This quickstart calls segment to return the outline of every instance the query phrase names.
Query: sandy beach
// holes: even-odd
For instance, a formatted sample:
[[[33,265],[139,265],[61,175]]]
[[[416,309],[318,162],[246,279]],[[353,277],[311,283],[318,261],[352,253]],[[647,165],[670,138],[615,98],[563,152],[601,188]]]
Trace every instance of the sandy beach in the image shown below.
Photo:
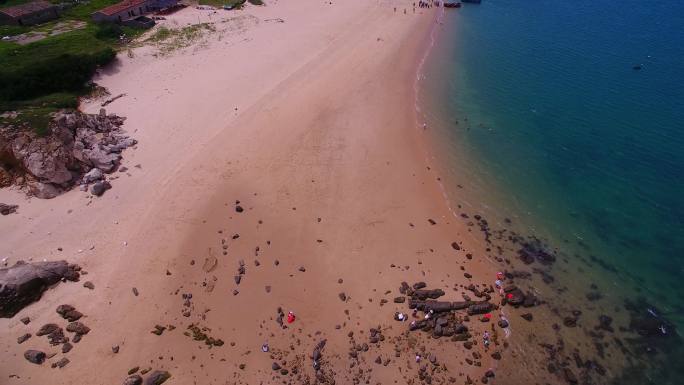
[[[80,280],[94,283],[93,291],[71,282],[57,285],[11,319],[0,319],[1,382],[9,384],[121,384],[132,368],[170,371],[169,384],[315,383],[334,378],[336,383],[414,383],[427,373],[435,383],[478,381],[496,362],[480,343],[470,348],[420,334],[407,335],[406,324],[392,320],[395,311],[408,311],[406,304],[393,302],[401,283],[425,281],[430,289],[444,289],[448,301],[461,301],[462,285],[491,286],[495,270],[486,258],[482,236],[452,216],[437,177],[426,160],[430,158],[415,111],[415,81],[440,9],[412,8],[411,2],[352,0],[338,3],[277,1],[235,12],[185,9],[159,22],[172,28],[194,23],[209,23],[216,28],[188,46],[165,53],[152,43],[119,54],[118,64],[101,72],[94,81],[121,97],[107,106],[106,111],[127,117],[124,128],[139,144],[124,155],[125,172],[116,172],[112,189],[98,199],[76,189],[51,200],[26,199],[16,190],[0,189],[0,201],[19,204],[18,214],[0,218],[0,254],[10,265],[19,260],[69,260],[88,272]],[[18,345],[16,337],[59,319],[54,309],[61,304],[75,305],[91,330],[67,355],[37,335]],[[22,358],[27,348],[59,353],[39,367]],[[190,337],[189,325],[225,343],[211,347]],[[318,379],[311,360],[312,350],[326,339]],[[284,328],[276,322],[279,307],[296,315],[296,320]],[[476,342],[491,323],[473,322],[467,325]],[[102,100],[83,103],[82,110],[97,114]],[[71,361],[65,368],[53,369],[47,364],[65,356]],[[367,344],[372,328],[380,329],[383,342]],[[160,335],[152,334],[156,324],[167,328]],[[32,320],[27,326],[18,320],[27,315]],[[427,371],[419,369],[433,358]],[[269,353],[259,351],[268,342]]]

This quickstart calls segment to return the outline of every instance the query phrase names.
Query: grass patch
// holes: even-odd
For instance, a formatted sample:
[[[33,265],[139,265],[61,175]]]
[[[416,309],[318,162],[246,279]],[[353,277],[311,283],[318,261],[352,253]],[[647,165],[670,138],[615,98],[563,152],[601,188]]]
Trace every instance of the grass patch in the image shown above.
[[[19,129],[33,130],[35,132],[40,136],[46,136],[49,132],[48,127],[54,113],[59,110],[57,108],[49,107],[30,107],[20,110],[17,116],[5,118],[0,116],[0,124],[10,124]]]
[[[25,26],[11,25],[1,25],[0,28],[0,37],[8,36],[12,36],[19,35],[26,32],[30,31],[30,28]]]
[[[168,54],[176,50],[188,47],[203,37],[206,32],[215,32],[216,29],[213,23],[199,23],[177,29],[172,29],[161,26],[150,36],[143,43],[152,43],[159,47],[159,50],[162,55]]]
[[[239,9],[240,6],[245,3],[245,0],[199,0],[199,4],[202,5],[208,5],[213,6],[219,8],[221,8],[226,5],[229,5]]]
[[[264,5],[264,2],[261,0],[247,0],[250,4],[258,6],[260,6]]]

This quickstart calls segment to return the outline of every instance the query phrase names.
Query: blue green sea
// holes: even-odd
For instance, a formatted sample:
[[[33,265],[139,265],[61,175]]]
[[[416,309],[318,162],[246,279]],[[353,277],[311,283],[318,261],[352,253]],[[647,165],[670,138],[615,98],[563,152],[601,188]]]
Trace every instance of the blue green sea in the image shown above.
[[[643,299],[643,309],[667,320],[667,340],[680,340],[684,325],[684,83],[684,1],[482,0],[481,5],[465,4],[459,9],[445,9],[437,41],[423,71],[425,79],[419,91],[422,113],[437,148],[436,158],[443,166],[443,178],[454,200],[464,211],[481,213],[495,229],[510,223],[517,233],[543,238],[568,264],[548,270],[557,278],[554,284],[569,287],[575,302],[582,302],[590,282],[596,283],[607,300],[593,310],[626,315],[624,301]],[[628,344],[635,357],[624,373],[611,372],[585,383],[683,384],[681,365],[684,361],[680,348],[663,347],[655,358]],[[659,360],[659,365],[641,369],[640,361]],[[628,330],[621,339],[630,341]]]

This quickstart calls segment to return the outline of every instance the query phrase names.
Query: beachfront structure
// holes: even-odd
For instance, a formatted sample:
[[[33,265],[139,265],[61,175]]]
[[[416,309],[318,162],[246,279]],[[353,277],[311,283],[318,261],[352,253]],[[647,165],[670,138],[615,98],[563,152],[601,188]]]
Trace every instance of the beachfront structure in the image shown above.
[[[59,17],[58,7],[55,5],[43,0],[38,0],[23,4],[0,9],[0,25],[20,25],[25,26],[39,24]]]
[[[121,2],[102,9],[92,14],[94,22],[101,22],[124,23],[130,20],[134,20],[149,13],[173,6],[178,4],[178,0],[125,0]]]

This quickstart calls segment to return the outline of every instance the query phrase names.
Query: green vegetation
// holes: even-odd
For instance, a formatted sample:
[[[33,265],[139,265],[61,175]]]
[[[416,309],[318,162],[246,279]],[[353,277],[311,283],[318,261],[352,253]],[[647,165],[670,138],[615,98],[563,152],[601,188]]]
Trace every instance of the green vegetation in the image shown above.
[[[77,108],[78,98],[90,90],[87,85],[98,66],[103,66],[114,60],[117,50],[123,48],[119,40],[120,36],[125,35],[130,39],[138,35],[143,31],[117,25],[96,25],[91,19],[93,12],[120,1],[121,0],[91,0],[87,2],[75,3],[62,13],[59,19],[35,26],[0,26],[0,36],[16,36],[27,33],[42,34],[46,38],[23,45],[13,41],[0,41],[0,111],[15,111],[19,112],[0,119],[0,123],[12,123],[18,127],[29,127],[41,134],[45,134],[51,114],[62,108]],[[8,0],[0,3],[0,7],[12,6],[28,2],[30,0]],[[52,35],[56,29],[63,33]],[[48,0],[59,4],[62,0]]]
[[[219,8],[221,8],[226,5],[230,5],[238,9],[245,3],[245,0],[199,0],[199,4],[202,5],[208,5],[213,6]]]
[[[263,1],[261,0],[248,0],[248,1],[250,4],[259,6],[264,5]]]
[[[152,43],[158,46],[161,54],[164,55],[181,48],[187,47],[202,37],[206,31],[214,32],[216,29],[213,23],[202,23],[190,25],[179,29],[171,29],[164,27],[159,28],[150,36],[144,42]]]

